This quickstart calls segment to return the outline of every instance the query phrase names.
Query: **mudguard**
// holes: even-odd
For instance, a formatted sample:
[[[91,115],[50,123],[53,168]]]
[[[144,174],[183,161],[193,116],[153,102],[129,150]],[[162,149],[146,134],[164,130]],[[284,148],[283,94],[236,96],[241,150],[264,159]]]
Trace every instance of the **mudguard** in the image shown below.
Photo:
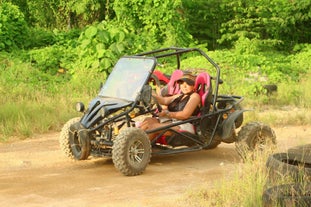
[[[86,155],[87,158],[88,156],[89,155],[91,150],[91,146],[90,142],[89,133],[87,129],[80,129],[78,132],[79,141],[81,145],[80,148],[81,146],[81,153],[85,155]]]
[[[248,109],[241,109],[243,110],[238,110],[234,111],[226,120],[225,119],[222,125],[222,131],[221,138],[224,140],[231,137],[231,135],[234,125],[235,120],[243,113],[246,111],[251,111]]]

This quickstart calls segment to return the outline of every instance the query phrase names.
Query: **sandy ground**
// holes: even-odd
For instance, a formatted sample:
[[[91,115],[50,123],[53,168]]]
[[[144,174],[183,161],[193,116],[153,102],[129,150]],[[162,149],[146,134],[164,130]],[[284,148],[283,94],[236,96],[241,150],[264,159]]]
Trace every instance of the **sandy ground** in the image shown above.
[[[185,192],[190,191],[201,185],[212,187],[215,180],[228,176],[228,172],[232,171],[237,163],[241,162],[233,144],[220,144],[217,149],[166,156],[153,157],[145,172],[141,176],[128,177],[124,176],[115,169],[110,158],[91,158],[85,161],[72,161],[67,159],[60,150],[58,142],[59,132],[35,136],[34,138],[10,143],[0,144],[0,206],[46,206],[86,207],[93,206],[172,206],[178,202]],[[311,143],[311,126],[288,126],[290,127],[274,128],[278,142],[278,150],[285,150],[291,147]]]

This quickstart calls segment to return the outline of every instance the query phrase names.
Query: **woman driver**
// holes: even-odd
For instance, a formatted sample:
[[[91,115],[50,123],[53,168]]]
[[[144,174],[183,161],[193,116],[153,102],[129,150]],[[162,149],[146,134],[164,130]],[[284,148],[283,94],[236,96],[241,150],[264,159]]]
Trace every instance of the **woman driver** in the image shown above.
[[[159,95],[154,93],[153,96],[158,100],[159,104],[167,106],[167,110],[164,110],[158,113],[158,118],[153,117],[151,118],[146,118],[141,124],[140,128],[144,130],[150,130],[164,126],[173,123],[171,122],[176,122],[187,119],[192,116],[196,116],[199,112],[200,104],[201,102],[199,94],[194,91],[194,88],[196,76],[195,76],[190,73],[185,73],[177,82],[180,86],[181,94],[177,94],[172,96],[167,97],[163,97]],[[194,134],[194,126],[190,123],[186,123],[177,126],[171,127],[177,131],[187,131]],[[157,133],[153,133],[148,135],[151,140],[156,137]],[[168,131],[163,135],[172,135],[172,132]]]

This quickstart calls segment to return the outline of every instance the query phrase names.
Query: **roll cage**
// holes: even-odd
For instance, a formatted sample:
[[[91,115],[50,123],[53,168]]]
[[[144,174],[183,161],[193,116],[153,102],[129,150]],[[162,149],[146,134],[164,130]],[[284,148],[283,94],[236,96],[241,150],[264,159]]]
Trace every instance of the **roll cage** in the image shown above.
[[[218,65],[204,52],[200,49],[196,48],[182,48],[174,47],[170,47],[168,48],[164,48],[147,52],[137,54],[134,56],[151,56],[156,58],[157,59],[163,58],[165,57],[176,56],[176,62],[177,68],[175,69],[181,69],[181,55],[186,53],[197,52],[207,59],[207,61],[213,65],[216,71],[216,77],[214,77],[215,81],[215,88],[213,93],[217,98],[219,84],[223,82],[220,79],[220,69]],[[213,106],[215,106],[216,100],[215,98],[213,101]]]
[[[164,136],[165,132],[169,131],[175,134],[170,139],[182,139],[186,140],[194,146],[183,148],[173,148],[169,150],[166,149],[159,151],[153,153],[158,154],[170,154],[189,151],[196,151],[209,146],[212,142],[218,130],[222,127],[221,135],[224,139],[232,134],[232,124],[236,117],[231,118],[234,120],[223,120],[223,115],[229,112],[235,105],[240,103],[244,98],[240,96],[236,96],[218,95],[219,85],[223,82],[220,78],[220,68],[207,54],[200,49],[196,48],[186,48],[168,47],[170,48],[165,48],[142,53],[136,54],[135,56],[153,57],[158,60],[167,57],[176,56],[177,65],[177,69],[181,69],[181,56],[186,53],[197,52],[202,56],[213,66],[216,71],[216,76],[212,77],[213,81],[212,99],[210,105],[206,106],[202,106],[202,108],[200,115],[191,117],[189,119],[170,124],[156,129],[146,131],[147,134],[159,132],[155,139],[150,143],[154,146],[161,141]],[[171,128],[186,123],[192,123],[196,129],[196,134],[192,134],[187,132],[180,132]],[[226,106],[228,102],[230,102],[231,106]],[[202,109],[209,106],[207,110]],[[228,122],[228,126],[226,126],[226,122]]]

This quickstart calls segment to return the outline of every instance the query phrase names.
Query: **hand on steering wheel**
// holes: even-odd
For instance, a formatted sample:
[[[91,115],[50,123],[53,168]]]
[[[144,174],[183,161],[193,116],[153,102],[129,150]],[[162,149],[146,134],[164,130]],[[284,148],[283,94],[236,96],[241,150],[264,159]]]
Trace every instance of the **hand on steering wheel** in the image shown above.
[[[158,78],[153,74],[151,74],[151,76],[149,80],[149,84],[150,83],[156,87],[156,94],[160,94],[160,82]],[[153,112],[152,111],[153,116],[159,116],[155,113],[156,112],[160,112],[162,111],[162,107],[159,103],[157,99],[152,94],[152,100],[153,104],[157,105],[156,106],[156,109],[155,112]]]
[[[155,104],[157,109],[156,112],[161,112],[162,110],[162,106],[161,106],[156,98],[157,97],[152,96],[152,98]]]

